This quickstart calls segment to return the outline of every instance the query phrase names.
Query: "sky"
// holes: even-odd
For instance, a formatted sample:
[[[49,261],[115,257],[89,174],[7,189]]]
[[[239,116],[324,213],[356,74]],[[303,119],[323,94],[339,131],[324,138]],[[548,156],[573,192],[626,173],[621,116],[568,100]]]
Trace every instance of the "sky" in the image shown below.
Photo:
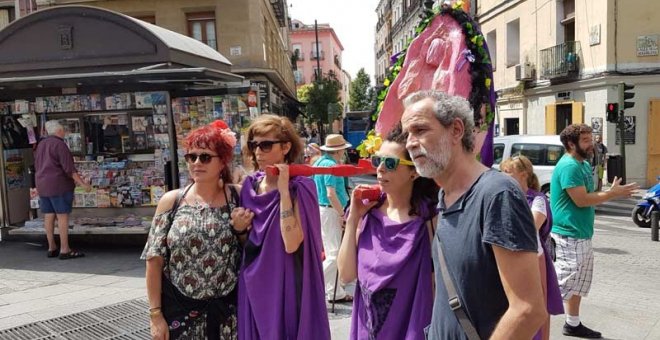
[[[314,24],[315,19],[320,23],[328,23],[333,28],[344,48],[342,57],[343,61],[343,67],[354,79],[359,69],[364,67],[367,74],[371,76],[373,86],[374,64],[374,52],[375,28],[377,21],[376,9],[379,0],[288,0],[290,17],[301,21],[305,24]]]

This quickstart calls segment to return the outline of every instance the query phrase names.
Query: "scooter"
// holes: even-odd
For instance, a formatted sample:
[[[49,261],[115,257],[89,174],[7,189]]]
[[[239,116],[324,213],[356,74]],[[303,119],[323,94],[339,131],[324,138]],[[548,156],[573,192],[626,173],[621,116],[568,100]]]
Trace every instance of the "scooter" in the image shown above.
[[[639,227],[644,228],[649,228],[651,225],[651,213],[654,211],[660,211],[660,176],[657,177],[659,183],[649,189],[640,202],[638,202],[632,212],[632,219],[635,224]]]

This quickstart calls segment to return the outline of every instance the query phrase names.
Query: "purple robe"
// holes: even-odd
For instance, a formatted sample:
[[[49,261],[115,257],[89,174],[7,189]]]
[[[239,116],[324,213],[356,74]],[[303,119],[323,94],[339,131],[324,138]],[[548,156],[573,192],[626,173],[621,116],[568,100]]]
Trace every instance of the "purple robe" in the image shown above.
[[[280,230],[280,197],[277,189],[257,196],[255,188],[264,175],[261,171],[246,178],[243,184],[240,199],[241,206],[250,209],[255,213],[248,239],[244,247],[243,261],[239,275],[238,290],[238,340],[273,339],[330,339],[330,333],[324,293],[324,282],[321,257],[322,247],[319,209],[315,185],[311,179],[301,176],[291,178],[289,187],[292,199],[299,208],[304,240],[299,249],[293,254],[286,254]]]
[[[539,231],[539,235],[544,253],[545,263],[546,261],[547,303],[547,310],[550,315],[558,315],[564,313],[563,302],[554,265],[547,246],[547,242],[549,237],[552,226],[552,214],[549,203],[545,194],[529,189],[527,192],[527,198],[528,204],[531,208],[533,202],[536,197],[541,197],[545,200],[546,212],[546,219]],[[540,331],[535,335],[534,340],[541,339]]]
[[[355,291],[350,339],[424,339],[424,329],[431,321],[433,300],[432,273],[432,258],[427,219],[432,218],[429,208],[422,209],[421,216],[404,223],[396,222],[390,219],[376,207],[370,210],[361,221],[362,232],[359,237],[357,248],[357,259],[358,281]]]

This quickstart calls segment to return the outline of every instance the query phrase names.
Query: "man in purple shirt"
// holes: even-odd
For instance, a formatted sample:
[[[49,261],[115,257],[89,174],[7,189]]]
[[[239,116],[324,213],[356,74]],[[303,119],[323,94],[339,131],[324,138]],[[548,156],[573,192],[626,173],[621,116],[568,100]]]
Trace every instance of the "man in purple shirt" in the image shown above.
[[[62,125],[56,120],[47,121],[45,125],[48,136],[40,141],[36,150],[35,158],[36,180],[36,185],[40,198],[40,208],[43,214],[49,249],[48,257],[58,257],[62,259],[70,259],[84,256],[84,254],[70,249],[68,241],[68,234],[69,214],[71,213],[75,186],[76,182],[87,190],[91,191],[91,186],[83,181],[76,170],[71,152],[64,141],[65,131]],[[58,252],[54,237],[54,225],[56,216],[58,223],[61,247]]]

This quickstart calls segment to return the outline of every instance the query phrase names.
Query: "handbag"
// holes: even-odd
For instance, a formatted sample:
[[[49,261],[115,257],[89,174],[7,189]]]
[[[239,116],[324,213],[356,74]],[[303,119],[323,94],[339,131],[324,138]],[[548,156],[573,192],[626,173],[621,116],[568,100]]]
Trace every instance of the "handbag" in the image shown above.
[[[180,336],[193,325],[198,318],[206,313],[206,335],[209,340],[219,340],[219,336],[218,332],[221,322],[231,316],[230,306],[235,306],[237,301],[237,294],[235,288],[231,293],[224,297],[208,299],[204,300],[194,299],[184,295],[171,281],[165,274],[164,269],[161,275],[161,311],[168,325],[170,338],[175,339]],[[168,235],[178,208],[181,202],[189,190],[192,186],[192,184],[183,190],[179,190],[175,201],[172,208],[168,214],[168,222],[165,231],[165,235]],[[169,247],[166,247],[163,269],[167,268],[170,257],[170,252]],[[231,186],[232,198],[236,204],[235,189]],[[225,190],[223,190],[228,207],[229,205]]]

